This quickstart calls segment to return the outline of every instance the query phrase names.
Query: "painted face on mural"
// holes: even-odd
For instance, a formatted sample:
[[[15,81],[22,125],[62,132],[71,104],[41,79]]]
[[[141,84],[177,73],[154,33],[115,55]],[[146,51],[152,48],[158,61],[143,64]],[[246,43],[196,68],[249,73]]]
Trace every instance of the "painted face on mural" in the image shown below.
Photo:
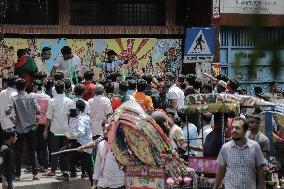
[[[115,59],[115,55],[112,55],[108,56],[108,62],[110,62],[110,63],[114,61]]]

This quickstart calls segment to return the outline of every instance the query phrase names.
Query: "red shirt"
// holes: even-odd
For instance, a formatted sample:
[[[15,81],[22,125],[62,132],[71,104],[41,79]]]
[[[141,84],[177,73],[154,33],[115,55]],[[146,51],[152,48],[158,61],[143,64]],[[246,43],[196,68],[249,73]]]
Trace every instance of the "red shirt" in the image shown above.
[[[82,97],[85,101],[87,101],[95,96],[95,84],[88,82],[86,82],[84,83],[85,91]]]

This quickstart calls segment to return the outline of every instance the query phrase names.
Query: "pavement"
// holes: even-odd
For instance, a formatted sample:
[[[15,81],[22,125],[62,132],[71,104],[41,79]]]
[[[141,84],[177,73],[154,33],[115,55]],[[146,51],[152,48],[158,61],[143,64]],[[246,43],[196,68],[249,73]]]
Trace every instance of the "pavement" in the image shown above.
[[[20,180],[21,181],[14,181],[14,185],[15,189],[90,189],[90,184],[88,179],[82,179],[78,173],[79,177],[75,178],[70,178],[70,180],[68,181],[60,181],[55,179],[55,177],[48,177],[42,176],[42,173],[38,174],[40,180],[37,180],[33,181],[32,179],[32,175],[31,173],[27,173],[22,170],[22,174]],[[56,173],[59,177],[60,173],[60,172]]]

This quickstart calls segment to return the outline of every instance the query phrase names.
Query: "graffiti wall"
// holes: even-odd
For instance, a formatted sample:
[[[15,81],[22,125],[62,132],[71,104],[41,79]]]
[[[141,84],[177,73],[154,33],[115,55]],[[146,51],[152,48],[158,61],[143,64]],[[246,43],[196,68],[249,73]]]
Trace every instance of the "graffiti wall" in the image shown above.
[[[17,56],[16,54],[18,49],[29,48],[31,56],[39,56],[43,47],[51,47],[52,54],[51,59],[46,62],[50,71],[56,58],[60,53],[61,48],[66,45],[70,46],[74,54],[76,54],[81,58],[84,69],[93,69],[98,77],[101,71],[101,70],[94,65],[106,59],[106,51],[110,49],[114,50],[118,55],[117,59],[124,60],[129,60],[129,64],[121,66],[121,70],[124,70],[126,75],[143,71],[147,73],[156,75],[168,71],[175,73],[180,73],[181,69],[182,56],[181,52],[182,44],[182,39],[167,39],[145,38],[129,38],[107,39],[68,39],[64,38],[54,39],[43,39],[39,38],[33,39],[11,38],[5,38],[4,44],[0,49],[0,63],[1,75],[5,74],[9,69],[12,70],[14,65],[17,60]]]

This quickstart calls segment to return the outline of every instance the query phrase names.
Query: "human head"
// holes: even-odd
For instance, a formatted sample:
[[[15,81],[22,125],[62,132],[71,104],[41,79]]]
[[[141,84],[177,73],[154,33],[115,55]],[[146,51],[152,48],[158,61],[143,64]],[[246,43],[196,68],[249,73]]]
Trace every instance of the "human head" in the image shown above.
[[[252,116],[248,117],[249,127],[250,130],[253,131],[258,131],[259,129],[260,120],[261,120],[259,116],[255,115],[256,116]]]
[[[16,143],[17,138],[17,134],[15,130],[16,129],[11,128],[4,130],[4,131],[2,135],[3,139],[3,141],[8,142],[12,144]]]
[[[169,125],[168,124],[168,119],[165,113],[164,113],[160,111],[154,111],[151,115],[151,117],[160,127],[164,132],[164,133],[168,134],[170,129]]]
[[[17,53],[17,57],[20,58],[25,55],[26,55],[27,51],[26,49],[18,49]]]
[[[90,81],[93,80],[94,74],[91,70],[86,70],[88,71],[84,72],[84,78],[86,81]]]
[[[72,57],[72,50],[69,46],[65,46],[61,49],[61,53],[65,61],[66,60],[73,58]]]
[[[202,118],[205,125],[206,123],[206,125],[210,123],[212,118],[212,113],[208,112],[204,112],[202,115]]]
[[[238,80],[234,78],[232,80],[231,78],[228,82],[228,84],[232,89],[233,91],[237,91],[237,90],[240,85]]]
[[[167,107],[165,111],[166,113],[166,114],[168,117],[173,119],[175,116],[175,111],[171,110],[173,109],[168,108]]]
[[[247,95],[247,90],[246,89],[242,89],[240,95]]]
[[[120,92],[126,93],[128,90],[128,83],[125,81],[121,81],[119,84],[119,88]]]
[[[82,96],[84,94],[85,90],[85,89],[84,85],[80,84],[76,84],[74,88],[74,92],[76,96]]]
[[[55,84],[55,89],[58,95],[59,94],[63,94],[65,89],[65,85],[63,81],[56,81]]]
[[[233,119],[232,124],[232,128],[231,130],[232,138],[234,141],[238,141],[244,139],[249,126],[249,125],[248,121],[244,118],[240,117],[237,117]]]
[[[269,92],[271,92],[275,93],[277,90],[277,83],[274,81],[270,83],[269,86]]]
[[[262,88],[260,87],[256,87],[254,88],[255,96],[259,96],[262,95]]]
[[[42,58],[45,60],[49,60],[51,56],[51,48],[49,47],[44,47],[42,50]]]
[[[47,83],[47,74],[43,72],[37,72],[35,76],[35,78],[42,81],[43,85],[46,85]]]
[[[17,80],[16,78],[15,84],[17,91],[24,91],[26,87],[26,81],[24,79],[20,78],[18,78]]]
[[[79,112],[84,112],[85,111],[86,103],[82,100],[77,100],[76,103],[76,110],[78,111],[77,114],[79,114]]]
[[[170,72],[166,72],[165,75],[165,81],[166,81],[172,84],[176,79],[177,78],[173,75],[174,74]]]
[[[19,77],[15,75],[11,74],[10,74],[7,79],[7,86],[10,87],[15,87],[15,82]]]
[[[139,79],[137,83],[137,92],[144,92],[146,90],[147,86],[147,82],[143,79]]]
[[[95,86],[95,94],[98,95],[102,95],[104,93],[104,89],[103,85],[99,84]]]
[[[137,84],[138,83],[134,80],[129,80],[128,83],[129,90],[136,90]]]
[[[72,91],[72,83],[70,79],[65,79],[64,82],[64,84],[66,92],[68,92]]]
[[[43,82],[42,84],[41,80],[36,79],[36,80],[33,81],[33,86],[34,92],[41,91],[42,91]]]
[[[62,72],[56,72],[54,75],[54,80],[57,81],[65,79],[64,78],[64,73]]]
[[[105,86],[105,91],[107,94],[112,93],[114,93],[114,85],[111,81],[109,84],[108,82]]]
[[[160,94],[166,94],[168,90],[166,83],[163,81],[162,81],[158,83],[158,88],[157,88]]]
[[[45,87],[47,90],[52,88],[54,85],[54,79],[51,77],[50,76],[47,80],[47,82],[45,86]]]
[[[182,86],[180,85],[183,84],[185,79],[184,75],[180,74],[179,73],[177,80],[176,78],[175,83],[178,87]]]
[[[116,56],[117,56],[116,52],[112,50],[111,50],[107,51],[106,55],[107,53],[108,62],[113,62],[114,61]]]

